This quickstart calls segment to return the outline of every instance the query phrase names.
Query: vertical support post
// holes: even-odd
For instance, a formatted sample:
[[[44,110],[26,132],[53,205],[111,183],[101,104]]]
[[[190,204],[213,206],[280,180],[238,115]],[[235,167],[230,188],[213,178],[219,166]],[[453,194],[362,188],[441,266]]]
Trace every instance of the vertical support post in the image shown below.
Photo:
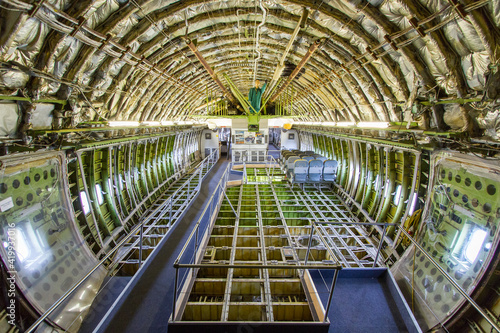
[[[172,206],[173,202],[172,197],[168,200],[170,200],[169,218],[169,225],[171,225],[172,221]]]
[[[141,222],[140,232],[139,249],[139,268],[141,268],[142,262],[142,258],[143,240],[143,230],[144,222]]]
[[[330,292],[328,301],[323,322],[326,322],[328,315],[329,310],[330,308],[334,290],[338,276],[339,270],[337,269],[335,269],[335,271],[332,282]]]
[[[176,267],[176,270],[174,284],[173,307],[172,318],[172,322],[175,322],[176,310],[177,293],[178,283],[178,275],[179,275],[178,271],[178,267]]]
[[[384,224],[383,231],[380,241],[376,256],[372,267],[375,268],[377,264],[378,259],[381,251],[384,240],[386,233],[387,226],[388,225]]]
[[[314,221],[312,221],[311,226],[311,231],[309,239],[307,251],[306,252],[305,261],[304,265],[307,265],[310,252],[311,244],[312,246],[312,241],[314,233]]]
[[[194,228],[196,228],[195,238],[194,247],[194,256],[193,263],[197,263],[196,257],[197,255],[198,235],[199,225],[198,225]],[[192,267],[191,271],[193,278],[195,275],[195,269],[193,268]]]
[[[203,170],[205,162],[204,163],[203,161],[202,166],[199,170],[200,173],[199,178],[199,186],[201,186],[201,185]]]

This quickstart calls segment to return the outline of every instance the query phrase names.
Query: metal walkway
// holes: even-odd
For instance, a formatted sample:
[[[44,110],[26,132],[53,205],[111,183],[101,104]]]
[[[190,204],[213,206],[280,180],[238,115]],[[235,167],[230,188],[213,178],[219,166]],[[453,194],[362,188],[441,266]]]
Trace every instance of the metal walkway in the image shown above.
[[[199,187],[199,194],[192,203],[187,213],[176,220],[162,243],[158,245],[154,253],[149,256],[142,269],[135,275],[125,291],[120,296],[110,308],[109,302],[103,302],[104,311],[109,311],[100,323],[96,332],[166,332],[169,316],[172,311],[173,279],[174,274],[173,263],[175,258],[183,246],[198,216],[203,210],[206,204],[206,198],[214,189],[222,174],[228,165],[228,161],[218,161],[204,178]],[[93,332],[93,324],[91,328],[87,327],[86,332]]]
[[[303,230],[292,238],[297,249],[307,248],[310,242],[314,250],[308,252],[308,261],[324,260],[326,252],[329,252],[330,260],[337,260],[346,268],[355,268],[385,266],[379,255],[378,246],[379,241],[370,237],[362,225],[356,225],[358,218],[352,214],[350,209],[341,198],[334,193],[328,185],[305,185],[303,189],[299,187],[280,182],[284,177],[283,173],[278,167],[271,171],[260,168],[245,167],[246,184],[260,184],[264,188],[268,187],[270,191],[269,197],[264,194],[258,202],[258,210],[267,211],[269,206],[277,207],[280,213],[280,218],[288,225],[301,225]],[[334,225],[330,222],[346,222],[352,224],[346,225]],[[322,249],[321,256],[315,257],[318,253],[316,249]],[[311,225],[315,227],[311,238]],[[276,201],[268,201],[270,197]]]
[[[189,206],[200,191],[201,182],[212,168],[216,162],[218,157],[218,152],[214,150],[211,155],[187,171],[185,175],[173,184],[150,206],[141,219],[141,222],[144,221],[144,225],[140,233],[132,237],[130,242],[122,247],[118,252],[114,260],[117,266],[114,272],[127,273],[135,272],[144,262],[160,243],[168,233],[170,229],[184,213]]]

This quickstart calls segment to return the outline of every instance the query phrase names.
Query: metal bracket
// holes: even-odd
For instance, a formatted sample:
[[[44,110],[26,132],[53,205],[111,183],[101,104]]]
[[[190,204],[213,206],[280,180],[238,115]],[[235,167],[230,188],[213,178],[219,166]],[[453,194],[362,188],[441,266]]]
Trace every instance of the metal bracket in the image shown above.
[[[223,193],[231,208],[237,218],[238,218],[238,215],[230,201],[225,191],[226,190],[222,190]]]

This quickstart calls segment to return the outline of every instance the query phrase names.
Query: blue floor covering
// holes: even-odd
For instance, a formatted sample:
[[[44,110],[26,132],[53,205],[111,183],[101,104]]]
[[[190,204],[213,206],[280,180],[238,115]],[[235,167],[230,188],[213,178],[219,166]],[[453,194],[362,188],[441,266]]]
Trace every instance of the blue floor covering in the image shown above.
[[[172,302],[173,298],[175,270],[173,266],[174,262],[188,238],[195,224],[216,187],[224,171],[228,164],[228,160],[220,160],[214,167],[204,180],[200,193],[181,220],[178,221],[163,244],[157,250],[146,266],[138,274],[129,289],[128,294],[123,297],[120,305],[113,310],[103,324],[98,332],[142,332],[167,332],[168,321],[172,311]],[[187,262],[193,255],[194,248],[189,245],[182,262]],[[208,217],[202,221],[202,231],[207,227]]]
[[[344,274],[348,271],[341,271],[335,287],[331,305],[328,317],[331,322],[329,332],[344,333],[382,332],[387,333],[408,331],[400,312],[387,286],[383,276],[374,277],[372,276],[360,276]],[[318,270],[310,272],[323,304],[326,307],[332,280],[333,271],[321,271],[321,275]]]
[[[277,160],[280,156],[280,151],[277,147],[272,144],[269,144],[268,149],[268,155],[274,156],[273,157]]]
[[[138,273],[129,289],[115,309],[109,314],[98,332],[168,332],[168,319],[172,312],[172,306],[175,270],[173,264],[214,190],[228,163],[228,160],[220,160],[203,182],[201,192],[190,207],[187,213],[176,225],[164,243],[157,250],[142,271]],[[341,276],[338,280],[329,314],[331,323],[329,332],[343,333],[366,332],[407,332],[406,327],[382,279],[378,278],[345,278]],[[324,304],[326,304],[331,281],[330,272],[324,272],[320,275],[316,270],[312,275],[318,291]],[[99,301],[94,304],[94,308],[100,312],[96,315],[91,313],[91,320],[95,323],[87,322],[82,332],[92,332],[88,329],[94,326],[109,306],[109,302],[106,297],[104,305],[99,306]],[[104,293],[100,296],[115,298],[117,290],[121,291],[123,284],[118,283],[108,296]],[[193,255],[193,246],[189,246],[182,262],[187,262]],[[208,217],[202,221],[203,231],[208,223]],[[180,272],[181,277],[185,272]]]

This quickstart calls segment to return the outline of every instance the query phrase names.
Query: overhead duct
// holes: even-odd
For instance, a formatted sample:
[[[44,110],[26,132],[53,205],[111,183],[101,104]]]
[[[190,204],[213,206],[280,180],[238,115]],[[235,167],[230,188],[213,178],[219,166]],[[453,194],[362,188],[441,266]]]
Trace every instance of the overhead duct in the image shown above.
[[[225,87],[219,79],[211,67],[201,54],[194,43],[189,39],[186,39],[185,41],[190,50],[191,50],[203,66],[208,73],[219,87],[222,91],[225,96],[234,104],[237,105],[237,102],[234,97]]]
[[[310,47],[295,69],[285,82],[279,88],[271,98],[269,102],[272,103],[290,84],[296,76],[300,73],[304,66],[318,48],[322,43],[322,40],[316,40]]]
[[[309,12],[307,8],[303,8],[302,16],[294,30],[286,47],[278,63],[269,86],[270,89],[267,91],[271,91],[274,86],[282,75],[283,72],[287,64],[284,63],[292,46],[300,30],[301,29],[305,28],[305,27]]]
[[[259,48],[260,48],[259,38],[260,36],[260,30],[264,25],[266,22],[267,15],[267,11],[265,7],[262,3],[262,1],[259,1],[259,3],[260,7],[263,12],[263,17],[261,23],[258,25],[256,33],[256,42],[255,49],[258,54],[258,56],[255,60],[254,65],[254,77],[253,81],[257,80],[257,65],[262,56],[262,54]]]

